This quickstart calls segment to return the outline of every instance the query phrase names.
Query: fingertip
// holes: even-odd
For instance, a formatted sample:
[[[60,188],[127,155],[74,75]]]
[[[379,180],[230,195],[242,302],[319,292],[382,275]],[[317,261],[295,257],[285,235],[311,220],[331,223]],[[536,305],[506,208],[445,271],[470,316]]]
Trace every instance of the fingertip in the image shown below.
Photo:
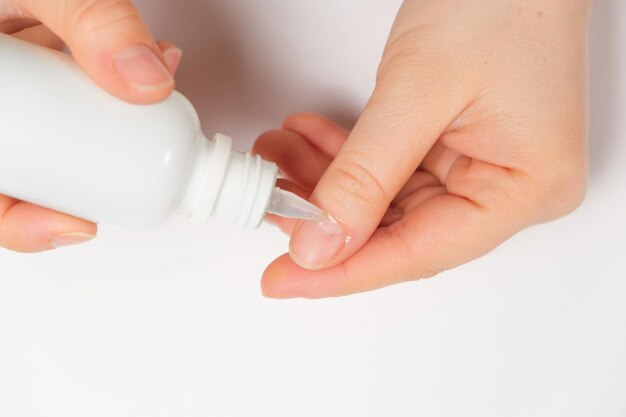
[[[313,122],[313,123],[318,122],[324,117],[312,112],[298,112],[290,115],[285,119],[281,128],[291,130],[303,125]]]
[[[49,245],[51,249],[57,249],[62,247],[73,246],[85,243],[96,238],[95,234],[88,233],[84,232],[71,232],[67,233],[63,233],[55,234],[50,240]]]
[[[115,72],[114,77],[128,95],[126,100],[137,103],[148,103],[163,100],[171,94],[174,88],[174,78],[160,51],[156,51],[153,47],[142,43],[126,45],[113,59],[113,64]]]
[[[38,0],[26,3],[25,10],[29,15],[43,23],[65,41],[72,55],[88,76],[99,86],[112,95],[125,101],[137,104],[146,104],[161,101],[168,97],[174,89],[174,81],[170,67],[176,66],[180,55],[174,51],[166,58],[155,41],[137,9],[131,0],[82,0],[67,2],[54,2]]]
[[[66,214],[43,208],[41,209],[48,211],[51,219],[53,219],[53,224],[51,228],[54,234],[54,235],[71,233],[87,235],[95,237],[98,232],[98,225],[90,221],[71,216]]]
[[[278,299],[289,299],[303,297],[298,271],[300,269],[289,257],[289,255],[283,255],[274,261],[268,266],[263,275],[261,281],[261,288],[263,296],[267,298]]]
[[[295,113],[287,118],[283,124],[283,129],[296,133],[302,136],[312,145],[331,157],[335,157],[348,138],[349,132],[327,118],[315,113]]]
[[[71,51],[74,58],[79,65],[92,80],[97,85],[111,95],[126,102],[140,105],[160,102],[168,98],[175,89],[175,81],[158,47],[142,43],[122,46],[113,50],[99,50],[87,47],[88,51],[83,51],[84,47],[73,47]]]
[[[0,246],[17,252],[28,253],[42,252],[60,247],[83,243],[93,239],[97,234],[97,225],[93,223],[51,210],[23,202],[18,202],[10,206],[3,216],[0,225]]]
[[[269,161],[276,162],[271,159],[271,155],[275,149],[277,141],[286,134],[293,134],[282,130],[278,129],[274,129],[265,132],[258,136],[253,145],[252,150],[252,154],[257,154],[261,156],[265,159]]]
[[[35,206],[32,206],[37,210],[41,210],[45,221],[49,225],[44,230],[45,239],[47,239],[47,243],[48,249],[56,249],[64,247],[78,245],[86,243],[96,238],[99,227],[95,223],[51,210]]]
[[[347,135],[348,131],[330,119],[320,114],[311,112],[298,112],[300,113],[295,113],[287,117],[283,123],[283,128],[285,129],[294,131],[300,133],[308,131],[315,132],[320,130],[341,132]]]
[[[174,75],[178,69],[182,58],[182,50],[178,48],[171,48],[163,52],[163,56],[166,64],[172,75]]]
[[[282,283],[284,282],[283,277],[284,275],[281,269],[281,259],[285,257],[283,256],[273,261],[268,267],[267,267],[262,276],[260,286],[261,284],[261,291],[263,296],[267,298],[278,299],[292,298],[288,296],[289,291],[284,291]]]
[[[291,299],[295,298],[316,299],[342,296],[352,292],[341,287],[344,272],[340,267],[332,270],[320,271],[312,271],[304,269],[294,263],[287,253],[277,259],[268,266],[263,275],[261,282],[261,287],[263,295],[268,298],[279,299]]]
[[[164,62],[173,76],[176,73],[180,65],[182,58],[183,54],[182,50],[171,43],[166,41],[158,41],[157,44],[162,54]]]
[[[350,237],[342,225],[330,216],[326,215],[321,219],[314,221],[307,220],[299,222],[294,231],[290,243],[289,252],[292,260],[302,268],[314,271],[326,269],[337,264],[336,260],[347,245],[350,240]]]

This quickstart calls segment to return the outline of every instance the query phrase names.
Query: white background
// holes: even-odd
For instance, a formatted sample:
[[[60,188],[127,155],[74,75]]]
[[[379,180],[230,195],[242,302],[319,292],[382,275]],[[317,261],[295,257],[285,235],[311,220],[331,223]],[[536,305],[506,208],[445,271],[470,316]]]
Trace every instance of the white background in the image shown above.
[[[315,301],[274,301],[261,298],[257,285],[264,266],[287,249],[287,239],[269,225],[256,232],[242,232],[217,223],[197,228],[178,218],[156,231],[136,233],[102,225],[99,239],[89,245],[33,256],[0,251],[0,417],[331,416],[569,416],[626,417],[626,163],[626,91],[624,86],[625,40],[626,1],[596,1],[592,33],[592,70],[591,183],[587,201],[576,213],[560,221],[526,230],[487,257],[433,279],[342,299]],[[283,117],[294,110],[317,110],[344,122],[354,118],[371,88],[378,59],[399,0],[262,0],[199,0],[189,1],[143,0],[138,3],[157,36],[174,40],[186,50],[178,86],[198,107],[207,135],[219,130],[238,138],[237,147],[246,149],[259,132],[277,126]]]

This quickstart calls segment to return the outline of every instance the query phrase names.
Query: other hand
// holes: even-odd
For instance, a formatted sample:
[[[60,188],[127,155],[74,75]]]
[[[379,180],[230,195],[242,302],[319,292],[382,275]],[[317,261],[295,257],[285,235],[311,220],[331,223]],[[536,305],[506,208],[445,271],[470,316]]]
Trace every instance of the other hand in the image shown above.
[[[134,5],[128,0],[0,0],[0,31],[52,48],[61,49],[65,43],[75,59],[94,82],[114,96],[130,102],[142,104],[160,101],[170,95],[174,87],[173,75],[181,59],[181,51],[169,42],[155,42]],[[92,223],[5,196],[0,195],[0,246],[20,252],[36,252],[84,242],[96,236],[97,226]]]
[[[344,295],[431,276],[482,256],[519,231],[531,225],[552,220],[571,212],[584,198],[587,175],[587,35],[591,1],[406,0],[392,29],[379,69],[375,91],[351,133],[317,115],[299,114],[286,119],[282,130],[269,132],[259,137],[254,150],[267,159],[277,162],[287,179],[280,184],[310,199],[337,220],[318,223],[272,219],[291,236],[290,253],[274,261],[263,275],[262,286],[265,295],[278,298],[301,297],[313,298]]]

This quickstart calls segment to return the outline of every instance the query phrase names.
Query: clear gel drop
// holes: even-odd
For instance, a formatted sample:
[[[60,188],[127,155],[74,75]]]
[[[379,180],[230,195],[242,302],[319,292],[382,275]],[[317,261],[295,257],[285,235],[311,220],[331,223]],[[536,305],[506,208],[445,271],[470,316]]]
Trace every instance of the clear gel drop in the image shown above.
[[[320,222],[324,219],[325,215],[324,211],[323,211],[311,203],[295,194],[276,187],[273,191],[270,200],[267,211],[268,213],[287,218],[306,220]]]

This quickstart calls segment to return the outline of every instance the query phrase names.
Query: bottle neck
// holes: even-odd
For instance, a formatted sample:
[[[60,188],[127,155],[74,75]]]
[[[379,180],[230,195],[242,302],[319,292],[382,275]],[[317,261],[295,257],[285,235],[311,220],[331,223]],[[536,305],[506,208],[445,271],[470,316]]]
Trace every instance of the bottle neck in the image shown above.
[[[205,223],[211,216],[245,228],[258,228],[264,219],[276,181],[277,169],[275,164],[262,160],[258,155],[254,156],[249,153],[240,153],[231,150],[232,142],[229,137],[219,134],[210,141],[203,137],[198,138],[196,150],[197,159],[191,175],[188,189],[182,205],[183,210],[190,214],[190,220],[195,223]]]

